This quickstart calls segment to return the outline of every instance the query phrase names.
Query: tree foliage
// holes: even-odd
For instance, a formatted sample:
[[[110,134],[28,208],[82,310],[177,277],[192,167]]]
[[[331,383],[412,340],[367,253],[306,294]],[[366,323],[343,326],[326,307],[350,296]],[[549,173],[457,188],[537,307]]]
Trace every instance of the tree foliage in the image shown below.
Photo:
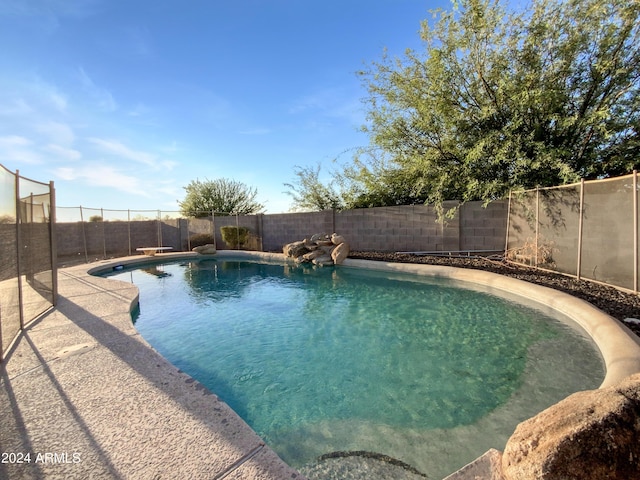
[[[342,172],[335,174],[335,181],[339,186],[343,203],[348,208],[366,208],[384,206],[421,204],[426,202],[427,196],[415,171],[401,167],[385,156],[383,151],[372,149],[361,149],[354,159],[352,164],[345,167]]]
[[[284,184],[289,190],[285,192],[293,198],[293,205],[292,210],[297,211],[320,211],[330,209],[339,209],[343,207],[343,203],[340,197],[331,184],[325,186],[319,179],[321,167],[319,164],[315,167],[305,167],[295,166],[294,171],[296,178],[293,182]]]
[[[199,181],[201,180],[193,180],[184,188],[186,192],[184,200],[178,202],[182,215],[193,217],[201,217],[210,216],[213,211],[216,215],[247,214],[260,213],[265,207],[256,201],[257,190],[237,181],[221,178],[222,179]]]
[[[348,187],[345,197],[352,203],[413,203],[424,200],[438,204],[447,199],[490,201],[504,196],[510,189],[557,185],[580,180],[628,173],[640,163],[640,3],[636,0],[533,0],[529,10],[508,13],[498,0],[458,0],[451,11],[437,11],[431,20],[422,22],[423,51],[407,51],[402,59],[384,58],[361,74],[368,91],[368,124],[362,129],[369,134],[371,145],[364,152],[369,159],[359,156],[341,177]]]

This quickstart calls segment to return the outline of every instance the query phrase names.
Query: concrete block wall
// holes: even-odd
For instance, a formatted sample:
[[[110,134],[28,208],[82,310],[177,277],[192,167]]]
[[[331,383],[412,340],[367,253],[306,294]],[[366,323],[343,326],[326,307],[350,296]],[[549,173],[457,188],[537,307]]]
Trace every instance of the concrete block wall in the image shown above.
[[[334,216],[339,215],[332,210],[327,210],[319,212],[291,213],[262,215],[262,242],[264,251],[276,251],[281,252],[283,245],[308,238],[315,233],[326,233],[330,234],[336,231]]]
[[[52,260],[50,244],[51,235],[49,223],[26,223],[20,225],[22,243],[20,265],[22,272],[27,274],[27,278],[41,272],[50,272],[52,269]]]
[[[158,221],[154,220],[127,221],[84,222],[56,223],[57,251],[59,259],[66,261],[78,260],[85,261],[85,253],[90,261],[98,259],[121,256],[129,255],[129,237],[131,241],[131,249],[134,254],[137,247],[148,246],[154,246],[158,244]]]
[[[103,250],[106,248],[106,253],[107,257],[116,256],[120,256],[129,252],[129,227],[128,222],[116,221],[118,222],[103,222],[102,226],[104,230],[104,234],[105,240]],[[97,238],[94,239],[94,245],[97,247],[99,243],[99,236],[100,238],[99,228],[96,229]],[[132,226],[135,224],[139,224],[141,222],[132,222]],[[134,228],[133,231],[141,230],[138,225],[138,229]]]
[[[84,252],[83,239],[83,224],[79,222],[75,222],[71,223],[56,223],[57,248],[58,258],[70,258]]]
[[[181,248],[184,250],[188,250],[188,239],[194,235],[203,234],[215,236],[215,244],[218,249],[226,249],[227,247],[222,238],[220,227],[229,226],[237,226],[249,228],[254,248],[261,250],[262,223],[261,220],[261,215],[246,215],[244,216],[224,216],[206,217],[194,219],[180,219],[178,225],[176,226],[180,240],[173,243],[163,239],[166,246],[172,246],[176,249]]]
[[[17,277],[17,251],[18,253],[16,227],[15,223],[0,224],[0,282],[8,279]]]
[[[469,202],[463,205],[460,211],[460,250],[504,250],[506,239],[507,220],[508,210],[508,200],[497,200],[484,207],[482,202]]]
[[[345,237],[349,243],[352,250],[371,251],[441,251],[445,249],[458,250],[458,223],[456,217],[445,225],[437,221],[437,216],[433,207],[424,205],[406,206],[380,207],[368,209],[358,209],[336,213],[336,232]]]
[[[152,246],[171,246],[177,251],[187,250],[189,237],[199,233],[215,234],[216,246],[220,250],[228,248],[221,237],[220,228],[227,225],[248,227],[254,240],[249,249],[280,252],[285,244],[307,238],[316,233],[338,233],[346,238],[352,250],[396,252],[441,252],[465,250],[504,250],[506,230],[507,201],[496,201],[484,208],[480,202],[470,202],[462,205],[453,218],[440,223],[433,206],[422,205],[382,207],[336,212],[332,210],[316,212],[248,215],[244,216],[220,216],[197,219],[146,220],[127,222],[120,221],[57,223],[58,257],[65,260],[73,258],[84,261],[85,252],[84,247],[85,237],[89,260],[128,255],[130,234],[132,254],[137,247]],[[445,202],[445,210],[457,206],[457,202]]]

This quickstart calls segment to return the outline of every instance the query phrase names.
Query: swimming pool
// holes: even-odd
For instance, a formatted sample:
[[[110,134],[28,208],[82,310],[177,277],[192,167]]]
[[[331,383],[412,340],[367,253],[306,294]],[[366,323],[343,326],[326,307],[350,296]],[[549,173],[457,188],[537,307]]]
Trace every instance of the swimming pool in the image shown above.
[[[317,467],[316,458],[335,452],[354,451],[376,452],[396,458],[435,478],[445,476],[492,447],[501,449],[517,423],[577,390],[597,387],[605,374],[602,361],[591,340],[578,329],[548,315],[509,300],[433,279],[344,268],[309,269],[280,264],[255,263],[228,259],[153,265],[116,274],[116,278],[134,282],[140,290],[140,309],[135,325],[145,339],[171,362],[210,388],[240,414],[284,460],[305,472]]]

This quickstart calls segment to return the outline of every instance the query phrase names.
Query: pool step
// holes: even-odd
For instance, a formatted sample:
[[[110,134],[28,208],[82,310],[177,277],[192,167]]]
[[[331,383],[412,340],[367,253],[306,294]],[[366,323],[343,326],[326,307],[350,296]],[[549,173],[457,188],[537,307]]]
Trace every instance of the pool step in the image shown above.
[[[501,465],[502,453],[494,449],[490,449],[484,454],[473,461],[447,477],[443,480],[504,480],[502,473]]]

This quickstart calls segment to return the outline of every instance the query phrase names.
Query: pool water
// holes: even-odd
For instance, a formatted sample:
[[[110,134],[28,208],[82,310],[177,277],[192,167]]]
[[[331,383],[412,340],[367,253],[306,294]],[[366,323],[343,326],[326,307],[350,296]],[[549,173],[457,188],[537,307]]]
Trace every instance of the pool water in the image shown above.
[[[140,307],[135,319],[136,328],[151,345],[176,366],[198,380],[229,404],[283,459],[312,478],[330,478],[318,458],[337,452],[372,451],[401,461],[432,478],[442,478],[492,447],[501,449],[517,424],[577,390],[597,388],[605,375],[602,360],[592,341],[581,331],[544,312],[482,291],[462,288],[452,282],[345,267],[319,268],[226,260],[205,260],[197,262],[158,264],[109,276],[134,283],[140,290]]]

